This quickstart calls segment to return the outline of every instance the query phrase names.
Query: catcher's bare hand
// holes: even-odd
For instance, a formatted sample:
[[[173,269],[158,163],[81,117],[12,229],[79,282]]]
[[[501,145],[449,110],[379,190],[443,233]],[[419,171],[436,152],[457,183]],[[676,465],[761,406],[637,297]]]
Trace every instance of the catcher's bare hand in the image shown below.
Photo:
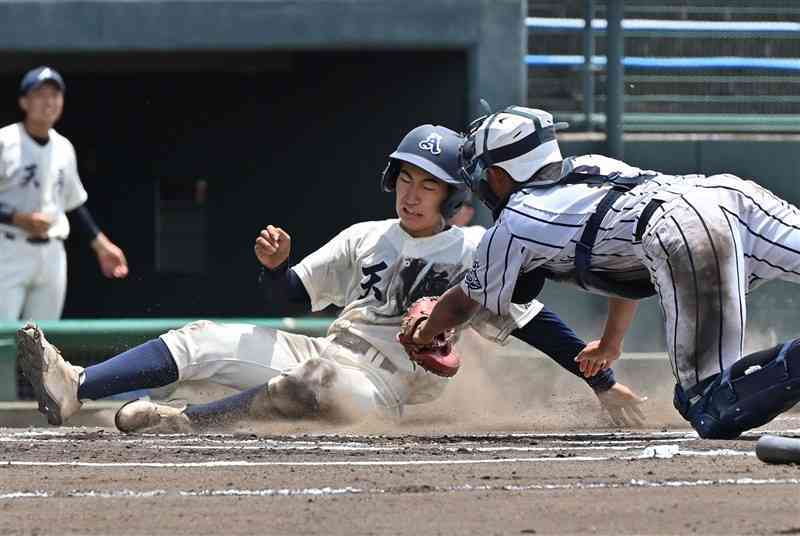
[[[615,425],[620,426],[644,426],[646,418],[640,406],[649,399],[637,394],[624,384],[616,383],[609,390],[596,393],[602,407],[607,411]]]
[[[585,377],[592,377],[602,370],[609,368],[613,362],[619,358],[621,354],[621,348],[617,347],[610,347],[598,340],[588,343],[584,349],[574,360],[579,363],[579,368]]]
[[[260,263],[269,269],[275,269],[288,259],[290,252],[291,237],[282,228],[271,225],[269,225],[261,231],[255,242],[255,253]]]

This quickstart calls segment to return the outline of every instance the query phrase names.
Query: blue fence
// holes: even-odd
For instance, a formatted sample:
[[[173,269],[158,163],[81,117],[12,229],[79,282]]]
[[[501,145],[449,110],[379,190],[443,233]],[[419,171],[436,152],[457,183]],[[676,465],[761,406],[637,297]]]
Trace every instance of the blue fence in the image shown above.
[[[792,103],[797,103],[796,84],[800,82],[794,74],[800,71],[800,57],[752,57],[752,55],[646,56],[640,55],[622,56],[624,70],[636,73],[637,82],[647,81],[648,71],[654,79],[653,91],[632,96],[625,101],[635,108],[660,103],[676,108],[694,106],[690,112],[654,113],[626,113],[624,119],[625,130],[704,130],[800,132],[800,117]],[[605,115],[593,113],[593,74],[607,69],[607,57],[587,52],[587,42],[591,48],[594,34],[606,35],[608,25],[605,19],[593,19],[589,30],[584,19],[528,17],[525,24],[530,32],[560,34],[584,33],[584,54],[527,54],[524,63],[531,69],[580,69],[590,83],[583,83],[584,114],[567,111],[556,113],[559,117],[583,124],[589,128],[606,120]],[[682,20],[622,19],[621,24],[624,37],[684,38],[709,38],[725,40],[742,40],[751,43],[766,40],[800,40],[800,22],[768,21],[739,22]],[[702,72],[708,75],[705,81],[694,78],[691,83],[707,84],[696,95],[675,94],[674,83],[680,83],[682,72]],[[737,110],[714,114],[723,106],[732,103],[756,106],[771,102],[775,109],[769,112]],[[770,83],[783,84],[779,90],[767,86],[764,94],[752,95],[754,78],[767,75],[774,76]],[[732,84],[749,84],[745,93],[729,93]],[[720,93],[715,94],[710,88],[711,83],[728,84]],[[796,50],[792,42],[784,50],[784,56]],[[596,97],[608,102],[616,93]],[[731,45],[721,46],[719,52],[730,52]],[[672,94],[664,90],[664,83],[671,84]],[[702,110],[703,103],[714,106],[713,110]]]
[[[622,61],[626,69],[675,70],[728,70],[735,69],[758,70],[793,71],[800,71],[800,58],[794,59],[739,57],[645,57],[625,56]],[[585,61],[584,55],[534,55],[530,54],[525,56],[525,63],[532,67],[578,67],[584,65]],[[594,55],[591,61],[593,66],[602,67],[606,65],[606,57]]]
[[[800,37],[800,23],[794,22],[739,22],[642,19],[625,19],[621,22],[624,33],[631,36],[656,34],[661,35],[687,34],[723,38],[739,38],[752,36],[774,38],[778,37],[795,38]],[[569,32],[582,32],[585,28],[585,20],[575,18],[558,18],[528,17],[525,22],[528,29],[560,33]],[[603,19],[593,19],[591,25],[594,32],[605,33],[607,26],[607,21]]]

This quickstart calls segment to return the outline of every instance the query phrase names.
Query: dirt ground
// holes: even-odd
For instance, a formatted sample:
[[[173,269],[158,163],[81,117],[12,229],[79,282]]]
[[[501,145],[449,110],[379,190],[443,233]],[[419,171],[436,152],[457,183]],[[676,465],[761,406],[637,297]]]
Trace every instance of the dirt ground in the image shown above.
[[[800,534],[800,465],[764,465],[753,456],[755,433],[737,441],[701,441],[688,431],[667,431],[450,434],[350,435],[309,434],[270,436],[250,433],[132,437],[101,429],[0,429],[0,534],[453,534],[602,534]],[[791,417],[774,422],[771,429],[798,435],[799,418]]]
[[[344,427],[314,423],[250,423],[222,434],[123,436],[112,429],[113,410],[99,417],[94,427],[0,428],[0,534],[320,534],[324,535],[387,534],[800,534],[800,465],[766,465],[754,457],[755,442],[764,430],[800,438],[800,411],[790,412],[736,441],[699,440],[672,408],[669,364],[644,361],[621,363],[617,378],[651,397],[644,407],[649,422],[643,429],[618,429],[601,413],[594,396],[583,383],[541,360],[510,362],[488,361],[461,371],[441,401],[411,408],[399,421],[374,420]]]

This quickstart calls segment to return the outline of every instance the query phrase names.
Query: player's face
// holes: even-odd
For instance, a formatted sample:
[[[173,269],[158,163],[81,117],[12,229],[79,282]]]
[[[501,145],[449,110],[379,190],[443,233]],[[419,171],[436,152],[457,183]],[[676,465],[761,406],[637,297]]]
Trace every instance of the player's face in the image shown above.
[[[446,184],[436,179],[425,171],[411,164],[403,163],[396,184],[396,211],[402,226],[411,236],[418,237],[432,236],[443,229],[444,223],[440,210],[441,205],[448,193]]]
[[[26,120],[34,124],[51,126],[55,124],[60,117],[63,110],[64,101],[62,92],[54,85],[49,83],[45,83],[37,88],[32,90],[26,95],[20,98],[20,106],[26,114]]]

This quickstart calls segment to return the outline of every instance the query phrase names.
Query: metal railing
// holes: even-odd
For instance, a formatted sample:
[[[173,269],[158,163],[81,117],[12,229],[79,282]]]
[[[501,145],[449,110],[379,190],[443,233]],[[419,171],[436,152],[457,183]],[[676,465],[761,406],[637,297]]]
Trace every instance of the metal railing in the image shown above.
[[[616,94],[611,84],[605,95],[594,96],[594,78],[598,72],[610,71],[607,56],[594,54],[594,36],[608,34],[609,21],[590,17],[588,11],[586,19],[529,17],[525,21],[529,30],[538,34],[568,34],[583,33],[583,54],[527,54],[524,61],[530,69],[580,69],[583,76],[582,113],[572,110],[553,110],[557,117],[584,125],[587,130],[606,124],[610,117],[609,107],[618,109],[624,131],[669,131],[800,132],[800,98],[795,90],[800,82],[800,57],[714,56],[665,56],[621,55],[622,68],[635,74],[637,83],[656,85],[656,91],[641,90],[634,95]],[[800,22],[664,20],[648,19],[623,19],[618,22],[624,38],[634,37],[677,38],[706,38],[725,40],[783,40],[800,39]],[[742,110],[714,113],[710,108],[754,107],[760,105],[786,108],[793,113],[742,113]],[[753,87],[753,82],[763,81],[780,87],[780,93],[760,94],[737,94],[730,88]],[[723,93],[681,94],[668,86],[683,83],[705,84],[705,89],[724,87]],[[692,111],[666,112],[661,111],[632,113],[624,111],[625,103],[639,107],[692,108]],[[605,101],[606,114],[594,113],[595,100]],[[610,34],[606,44],[610,53],[615,51]],[[681,72],[706,73],[706,76],[692,74],[682,77]],[[585,9],[593,11],[591,1],[587,0]],[[624,52],[624,44],[619,43],[619,50]]]

